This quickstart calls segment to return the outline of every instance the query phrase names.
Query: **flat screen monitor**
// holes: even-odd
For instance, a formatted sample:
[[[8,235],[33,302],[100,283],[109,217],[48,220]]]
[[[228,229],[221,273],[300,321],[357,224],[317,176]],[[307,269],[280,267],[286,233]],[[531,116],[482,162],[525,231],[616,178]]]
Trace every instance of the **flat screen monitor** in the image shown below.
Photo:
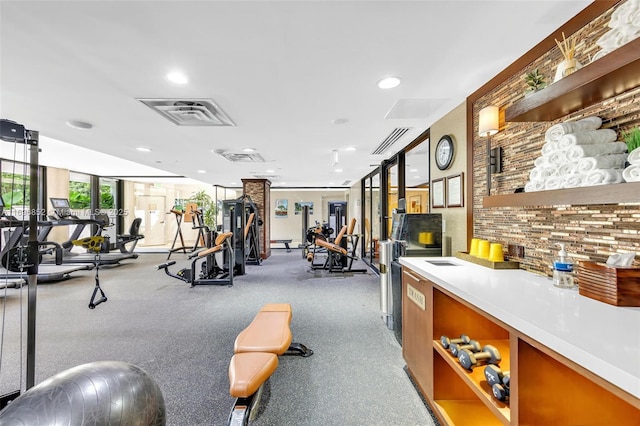
[[[51,203],[57,214],[60,218],[68,217],[71,215],[70,206],[69,200],[65,198],[50,198]]]

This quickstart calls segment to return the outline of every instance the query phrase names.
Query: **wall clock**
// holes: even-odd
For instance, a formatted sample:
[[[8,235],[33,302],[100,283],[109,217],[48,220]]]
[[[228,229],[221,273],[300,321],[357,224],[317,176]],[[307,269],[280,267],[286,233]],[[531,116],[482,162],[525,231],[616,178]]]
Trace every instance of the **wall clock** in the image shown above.
[[[437,167],[441,170],[444,170],[450,167],[453,159],[454,153],[454,144],[452,139],[449,135],[444,135],[437,144],[435,151],[435,159]]]

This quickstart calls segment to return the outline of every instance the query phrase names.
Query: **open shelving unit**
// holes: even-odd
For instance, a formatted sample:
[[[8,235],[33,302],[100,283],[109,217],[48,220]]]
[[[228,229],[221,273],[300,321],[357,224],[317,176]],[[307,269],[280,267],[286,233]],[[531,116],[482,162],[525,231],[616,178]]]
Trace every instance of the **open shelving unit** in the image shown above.
[[[635,425],[640,417],[640,403],[605,380],[532,339],[409,268],[403,265],[403,353],[409,372],[440,422],[447,425],[466,424],[499,425],[576,424],[604,424]],[[484,364],[474,367],[472,371],[465,370],[450,352],[441,345],[439,336],[458,337],[464,333],[484,346],[488,344],[496,347],[502,356],[499,366],[502,371],[510,371],[511,383],[510,399],[506,403],[495,399],[484,375]]]
[[[487,208],[494,207],[515,207],[538,206],[575,205],[613,204],[624,203],[640,203],[640,182],[616,184],[542,191],[495,195],[483,197],[483,207]]]
[[[545,88],[509,106],[505,111],[505,121],[510,122],[530,122],[551,121],[582,109],[640,86],[640,37],[626,44]]]
[[[547,87],[517,102],[505,109],[505,121],[510,122],[531,122],[552,121],[633,89],[640,87],[640,37],[626,44]],[[611,185],[552,190],[525,193],[503,194],[483,197],[483,208],[536,206],[612,204],[640,202],[640,196],[636,195],[640,189],[640,183],[624,183]]]

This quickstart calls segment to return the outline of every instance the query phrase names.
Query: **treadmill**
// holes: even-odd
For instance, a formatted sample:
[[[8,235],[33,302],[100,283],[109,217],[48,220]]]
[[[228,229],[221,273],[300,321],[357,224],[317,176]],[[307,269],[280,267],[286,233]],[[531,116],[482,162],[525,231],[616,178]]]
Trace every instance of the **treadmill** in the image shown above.
[[[93,253],[82,253],[72,252],[73,245],[72,241],[80,239],[83,231],[87,225],[97,225],[99,229],[98,235],[106,224],[94,219],[81,219],[76,216],[71,214],[70,201],[66,198],[49,198],[54,209],[55,215],[49,217],[48,228],[43,226],[38,236],[40,243],[45,241],[52,227],[59,226],[75,226],[68,240],[62,243],[63,251],[62,264],[88,264],[95,265],[97,256]],[[99,259],[99,265],[118,265],[122,260],[129,259],[137,259],[138,253],[105,252],[100,254]],[[43,258],[42,264],[50,264],[55,262],[54,257],[48,256]]]
[[[27,276],[27,272],[11,271],[5,268],[6,258],[9,254],[9,250],[19,246],[24,243],[25,237],[28,231],[28,221],[20,220],[13,216],[4,214],[5,203],[0,196],[0,231],[4,238],[2,248],[0,251],[0,259],[2,259],[2,266],[0,266],[0,288],[5,287],[21,287],[26,282]],[[44,265],[40,264],[38,267],[38,273],[37,278],[38,282],[57,281],[68,278],[72,272],[83,270],[89,270],[93,269],[94,265],[84,264],[77,264],[55,265],[57,264]]]

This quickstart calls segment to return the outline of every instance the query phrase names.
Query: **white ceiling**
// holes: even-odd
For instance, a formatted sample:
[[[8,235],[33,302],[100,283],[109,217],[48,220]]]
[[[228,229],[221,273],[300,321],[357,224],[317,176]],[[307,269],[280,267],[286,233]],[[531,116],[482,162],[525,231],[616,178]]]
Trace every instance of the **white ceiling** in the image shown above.
[[[42,163],[105,176],[139,176],[180,175],[211,184],[236,187],[242,179],[268,176],[274,187],[315,187],[340,186],[346,181],[355,182],[406,145],[492,77],[588,5],[591,1],[213,1],[116,1],[16,1],[0,0],[0,117],[16,121],[55,141],[43,143]],[[236,127],[187,127],[175,125],[135,99],[140,98],[210,98],[232,119]],[[212,150],[238,152],[245,147],[255,148],[266,163],[231,163]],[[412,129],[381,156],[370,154],[392,130],[407,126]],[[402,84],[395,89],[379,90],[375,82],[387,75],[401,76]],[[187,85],[169,83],[165,74],[178,68],[190,78]],[[76,130],[64,124],[70,120],[92,123],[92,130]],[[339,150],[337,166],[332,167],[332,150]],[[96,151],[112,156],[105,159],[89,152]],[[150,153],[137,152],[136,147],[152,148]],[[346,119],[345,124],[332,124],[336,119]],[[73,145],[90,150],[75,152]]]

